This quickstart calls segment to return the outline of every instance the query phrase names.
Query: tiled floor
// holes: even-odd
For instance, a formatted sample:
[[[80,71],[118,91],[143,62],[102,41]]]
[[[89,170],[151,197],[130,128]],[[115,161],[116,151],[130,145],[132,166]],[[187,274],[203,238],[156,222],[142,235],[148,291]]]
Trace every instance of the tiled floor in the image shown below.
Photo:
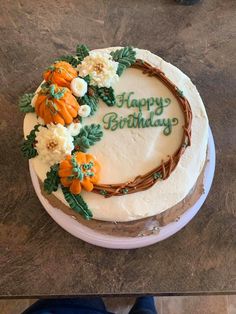
[[[186,297],[163,297],[155,298],[156,303],[158,310],[158,314],[236,314],[236,295],[234,296],[208,296]],[[104,300],[108,310],[117,314],[127,314],[134,302],[135,298],[129,298],[119,297],[113,298],[105,297]],[[31,304],[36,300],[21,299],[17,300],[0,300],[0,314],[19,314]]]

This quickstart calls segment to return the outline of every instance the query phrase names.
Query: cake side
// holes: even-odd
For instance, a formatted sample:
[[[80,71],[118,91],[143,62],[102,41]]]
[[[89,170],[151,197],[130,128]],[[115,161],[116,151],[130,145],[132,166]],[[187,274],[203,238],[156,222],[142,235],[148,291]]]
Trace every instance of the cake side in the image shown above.
[[[169,225],[167,224],[178,222],[181,216],[193,206],[205,192],[204,184],[204,180],[205,170],[209,161],[207,158],[202,171],[195,185],[184,199],[171,208],[168,209],[161,213],[154,216],[126,222],[103,221],[94,219],[88,220],[83,219],[80,214],[77,213],[70,208],[53,195],[54,194],[49,195],[45,192],[43,187],[43,183],[39,179],[39,184],[42,196],[46,199],[49,204],[56,210],[60,210],[71,217],[76,220],[81,224],[101,234],[122,237],[140,237],[147,236],[160,233],[160,228]]]
[[[164,211],[173,206],[185,198],[196,182],[204,164],[208,137],[208,122],[204,106],[195,86],[191,83],[190,79],[174,66],[145,50],[136,49],[137,57],[161,69],[171,81],[177,85],[183,92],[190,103],[193,115],[192,128],[192,138],[191,145],[185,152],[176,168],[168,179],[159,182],[147,190],[133,194],[125,195],[121,197],[113,197],[104,199],[101,195],[97,195],[93,193],[82,192],[82,196],[92,210],[94,219],[109,221],[130,221],[155,215]],[[49,168],[37,157],[32,160],[34,168],[39,178],[43,181]],[[31,113],[26,115],[24,123],[24,131],[25,137],[37,122],[36,114]],[[122,146],[126,148],[126,156],[133,156],[132,149],[129,150],[129,139],[122,138]],[[53,194],[65,204],[67,204],[60,189]],[[137,151],[135,156],[138,160],[142,160],[142,152]],[[118,145],[116,150],[113,152],[114,156],[122,149]],[[96,145],[90,150],[93,153],[100,148]],[[118,175],[124,167],[118,166],[116,169]],[[98,121],[94,115],[92,122]],[[118,48],[110,48],[105,51],[114,50]],[[140,169],[134,169],[136,173]],[[154,151],[150,151],[152,156]]]

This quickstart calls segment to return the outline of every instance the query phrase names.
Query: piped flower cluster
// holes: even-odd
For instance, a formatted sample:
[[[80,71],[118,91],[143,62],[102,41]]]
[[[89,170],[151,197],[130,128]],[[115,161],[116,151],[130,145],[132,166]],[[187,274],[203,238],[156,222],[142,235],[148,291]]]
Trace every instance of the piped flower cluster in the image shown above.
[[[88,77],[90,86],[109,87],[120,78],[117,75],[118,62],[113,61],[110,54],[103,52],[90,52],[77,67],[77,70],[71,66],[68,62],[62,61],[58,61],[46,69],[43,74],[44,81],[38,94],[34,99],[33,103],[37,116],[42,119],[48,128],[40,128],[36,139],[37,143],[36,148],[41,159],[50,165],[56,162],[58,162],[68,154],[71,154],[74,148],[73,143],[73,136],[77,136],[82,128],[81,119],[89,116],[91,112],[91,108],[88,104],[80,105],[78,99],[86,95],[88,91],[88,82],[83,78]],[[49,146],[49,142],[55,144]],[[63,124],[68,128],[62,127]],[[65,143],[71,143],[67,146]]]
[[[35,133],[35,137],[34,148],[37,152],[38,157],[45,163],[51,166],[59,164],[58,176],[61,177],[61,183],[64,187],[68,187],[71,193],[76,194],[81,193],[82,186],[87,191],[93,190],[93,183],[97,183],[99,176],[100,166],[93,155],[78,151],[81,147],[74,144],[82,128],[81,119],[89,116],[91,112],[90,105],[79,105],[78,97],[82,97],[88,92],[88,85],[85,79],[78,76],[78,72],[68,63],[64,61],[60,61],[47,68],[43,75],[44,81],[39,92],[34,98],[32,102],[37,116],[43,121],[43,125],[38,128]],[[71,175],[64,175],[69,172]],[[85,138],[83,141],[89,141]]]
[[[89,148],[102,138],[103,132],[100,124],[82,125],[82,119],[94,114],[98,107],[99,98],[109,106],[115,106],[115,95],[112,85],[116,83],[124,70],[135,62],[135,51],[129,46],[110,53],[94,51],[90,52],[85,45],[77,45],[76,56],[63,56],[46,69],[43,74],[44,81],[41,85],[38,92],[24,95],[20,98],[20,110],[25,113],[36,113],[38,123],[26,138],[22,146],[23,155],[29,159],[37,156],[45,163],[51,167],[44,181],[44,189],[49,194],[57,190],[60,183],[65,198],[71,208],[82,214],[86,219],[90,219],[93,215],[80,195],[82,188],[88,191],[92,191],[95,185],[99,180],[100,166],[94,155],[85,153]]]

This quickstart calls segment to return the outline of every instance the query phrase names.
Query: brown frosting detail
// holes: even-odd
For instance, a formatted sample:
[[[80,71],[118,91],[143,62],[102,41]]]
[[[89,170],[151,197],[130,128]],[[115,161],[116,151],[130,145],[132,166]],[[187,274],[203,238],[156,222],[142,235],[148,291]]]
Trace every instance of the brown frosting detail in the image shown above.
[[[103,234],[121,237],[132,237],[147,236],[153,234],[158,234],[161,227],[165,226],[172,222],[178,221],[181,215],[196,203],[199,198],[204,192],[204,187],[203,183],[205,167],[208,161],[206,159],[205,165],[194,187],[184,199],[179,203],[160,214],[150,217],[128,222],[110,222],[97,220],[93,219],[89,220],[85,220],[81,215],[75,212],[69,207],[67,206],[52,194],[50,195],[46,194],[43,190],[43,185],[41,181],[40,182],[41,189],[41,193],[54,208],[62,211],[76,220],[83,225],[93,230]]]
[[[181,144],[177,151],[173,155],[169,157],[167,161],[162,161],[162,164],[156,167],[150,171],[143,175],[139,175],[132,180],[123,183],[117,184],[95,184],[92,192],[99,194],[104,195],[104,197],[119,196],[138,192],[146,190],[153,186],[159,179],[166,180],[174,170],[178,163],[186,148],[191,145],[191,135],[192,113],[190,105],[187,99],[183,95],[181,91],[169,80],[161,70],[157,68],[152,66],[146,62],[142,60],[138,59],[132,67],[142,70],[144,74],[158,78],[162,83],[166,85],[176,98],[184,114],[185,122],[183,129],[184,130],[182,139]]]

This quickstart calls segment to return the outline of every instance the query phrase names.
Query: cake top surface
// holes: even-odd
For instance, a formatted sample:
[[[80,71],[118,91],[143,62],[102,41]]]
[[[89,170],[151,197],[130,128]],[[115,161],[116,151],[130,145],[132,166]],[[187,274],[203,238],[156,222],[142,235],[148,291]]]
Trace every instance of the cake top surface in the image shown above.
[[[71,181],[81,181],[72,191],[86,202],[91,210],[88,218],[116,221],[127,221],[150,216],[159,213],[181,201],[189,192],[195,183],[204,163],[206,151],[208,122],[204,107],[197,91],[189,79],[179,70],[146,50],[132,49],[135,54],[135,60],[120,73],[119,67],[120,63],[113,65],[115,52],[122,50],[121,46],[93,51],[86,62],[76,65],[70,73],[74,78],[62,88],[55,84],[45,87],[51,89],[42,95],[42,84],[38,89],[32,103],[36,112],[27,112],[24,123],[24,129],[25,137],[40,121],[43,125],[36,132],[36,154],[32,160],[36,173],[42,182],[46,179],[50,166],[57,165],[54,169],[54,175],[59,172],[58,189],[51,191],[64,203],[68,202],[65,193],[72,187],[64,173],[71,167],[78,172],[69,177]],[[64,105],[67,101],[71,106],[72,121],[64,121],[64,125],[57,121],[47,121],[39,119],[39,115],[43,116],[42,102],[44,104],[47,93],[53,93],[53,99],[62,97]],[[155,76],[149,76],[140,69],[132,66],[138,58],[160,72],[165,74],[164,81]],[[133,191],[137,186],[129,183],[139,176],[144,176],[160,165],[161,172],[154,172],[145,180],[144,189]],[[86,95],[93,96],[95,85],[100,97],[96,104],[98,107],[96,112],[92,112],[94,103],[88,102],[84,106]],[[58,152],[54,149],[55,141],[47,142],[49,137],[56,139],[60,138],[62,150]],[[168,167],[164,165],[181,149],[181,155]],[[53,79],[53,70],[49,68],[46,79]],[[181,100],[190,105],[186,114],[186,108],[181,107]],[[96,68],[95,75],[91,74],[91,63]],[[98,76],[102,69],[106,69],[106,76]],[[78,165],[86,165],[87,171],[78,169]],[[70,115],[64,115],[62,119],[70,119]],[[92,130],[89,144],[87,135]],[[113,59],[107,57],[113,50]],[[37,102],[40,103],[41,108],[37,111]],[[115,191],[123,196],[113,195]],[[48,146],[51,150],[52,154],[48,154]],[[171,85],[167,85],[165,80],[170,81]],[[170,86],[175,86],[174,93]],[[77,104],[73,98],[76,94]],[[94,60],[98,60],[97,64],[93,64]],[[46,103],[44,111],[49,107]],[[57,107],[62,105],[59,100]],[[109,194],[113,197],[104,198]],[[57,77],[56,81],[62,82]],[[77,114],[73,117],[74,110]],[[112,192],[110,188],[114,184]],[[108,59],[103,61],[104,56]],[[191,136],[191,146],[187,147],[190,143]],[[77,154],[74,158],[73,152]],[[45,142],[47,147],[45,151]]]
[[[116,105],[112,107],[101,105],[96,115],[89,117],[86,121],[87,124],[100,122],[104,129],[104,135],[102,139],[98,144],[93,146],[90,151],[100,160],[102,158],[105,167],[101,169],[101,183],[118,183],[130,180],[138,175],[142,175],[151,170],[157,165],[168,159],[168,156],[173,155],[182,143],[184,119],[183,113],[176,99],[168,88],[161,82],[157,79],[145,75],[138,69],[129,68],[122,76],[120,80],[113,86],[117,99]],[[141,104],[141,109],[132,106]],[[163,98],[163,108],[160,99]],[[139,113],[143,118],[139,118]]]

